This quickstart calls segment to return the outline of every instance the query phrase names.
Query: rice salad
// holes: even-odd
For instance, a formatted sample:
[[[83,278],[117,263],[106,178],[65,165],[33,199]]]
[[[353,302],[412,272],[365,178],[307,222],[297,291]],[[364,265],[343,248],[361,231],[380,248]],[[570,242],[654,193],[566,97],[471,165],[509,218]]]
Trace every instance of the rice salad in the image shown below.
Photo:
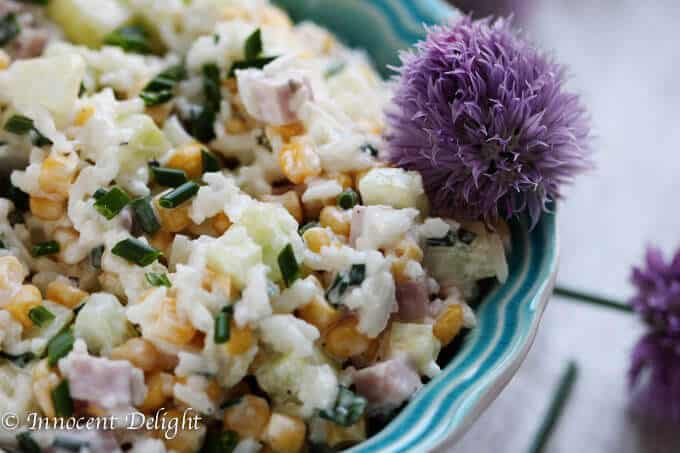
[[[377,73],[364,53],[345,48],[332,34],[311,22],[293,24],[286,14],[265,0],[61,0],[28,2],[0,0],[0,168],[3,184],[0,211],[0,412],[51,417],[127,415],[136,412],[159,418],[181,417],[188,410],[200,417],[198,425],[167,437],[157,428],[90,430],[0,430],[0,445],[25,451],[243,452],[292,452],[341,449],[362,442],[440,371],[439,353],[476,320],[469,303],[479,296],[479,281],[507,278],[507,229],[428,216],[428,204],[420,174],[391,167],[383,161],[383,113],[391,88]]]

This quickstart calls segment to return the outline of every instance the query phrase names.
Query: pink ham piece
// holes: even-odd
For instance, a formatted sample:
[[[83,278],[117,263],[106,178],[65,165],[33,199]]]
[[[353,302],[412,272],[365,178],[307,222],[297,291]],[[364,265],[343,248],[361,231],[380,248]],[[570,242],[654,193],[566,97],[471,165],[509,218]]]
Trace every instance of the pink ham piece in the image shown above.
[[[355,372],[353,380],[358,393],[367,399],[371,410],[376,412],[397,408],[409,399],[423,386],[418,374],[404,358],[395,358],[371,366]]]
[[[406,322],[419,321],[423,320],[429,313],[429,293],[426,279],[424,277],[416,281],[410,281],[402,283],[397,283],[396,288],[396,296],[399,308],[398,313],[399,319]]]
[[[68,379],[71,396],[75,399],[91,402],[108,409],[126,409],[142,403],[146,395],[146,389],[143,372],[126,361],[101,358],[88,355],[86,348],[79,340],[70,354],[59,362],[59,368],[64,378]]]
[[[313,98],[311,85],[307,77],[297,74],[286,74],[270,75],[266,71],[254,69],[236,71],[239,93],[242,101],[249,115],[258,120],[271,125],[280,126],[293,123],[299,120],[298,111],[304,102]]]

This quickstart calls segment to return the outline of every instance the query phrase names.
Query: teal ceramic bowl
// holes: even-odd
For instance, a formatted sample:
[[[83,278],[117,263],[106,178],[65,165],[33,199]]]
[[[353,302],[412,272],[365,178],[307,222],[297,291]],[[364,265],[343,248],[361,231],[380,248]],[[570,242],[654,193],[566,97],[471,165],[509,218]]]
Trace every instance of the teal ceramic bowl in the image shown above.
[[[477,307],[478,326],[467,335],[460,350],[443,369],[442,373],[423,388],[390,424],[373,437],[349,451],[353,453],[396,452],[422,452],[434,450],[449,451],[466,430],[499,394],[517,370],[531,346],[544,309],[552,292],[557,269],[558,239],[555,215],[544,215],[540,223],[530,232],[526,220],[512,223],[512,250],[509,260],[510,274],[506,283],[492,290]],[[290,12],[295,20],[312,20],[332,30],[349,46],[366,49],[384,76],[391,74],[387,67],[398,63],[398,52],[424,37],[424,25],[442,23],[461,15],[441,0],[278,0],[279,4]]]

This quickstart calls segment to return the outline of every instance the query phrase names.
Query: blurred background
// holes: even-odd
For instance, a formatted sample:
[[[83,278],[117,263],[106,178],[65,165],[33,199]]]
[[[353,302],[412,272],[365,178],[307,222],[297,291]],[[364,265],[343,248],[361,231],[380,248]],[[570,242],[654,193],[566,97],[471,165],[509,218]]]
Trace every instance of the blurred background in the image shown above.
[[[512,14],[528,36],[571,68],[571,88],[581,93],[591,113],[594,128],[597,170],[579,178],[560,207],[561,248],[562,254],[558,286],[626,302],[632,292],[629,280],[632,265],[641,264],[647,244],[659,245],[668,257],[680,243],[680,211],[672,201],[680,191],[680,152],[676,145],[680,139],[680,128],[675,127],[680,106],[680,84],[676,83],[680,62],[680,27],[680,3],[676,0],[635,1],[628,0],[452,0],[456,6],[479,17]],[[547,452],[675,453],[680,451],[680,428],[635,418],[627,409],[626,377],[631,349],[645,330],[633,315],[556,297],[548,307],[535,344],[524,365],[503,394],[455,448],[443,451],[466,452],[525,452],[552,397],[552,391],[569,359],[577,360],[581,373],[560,421],[548,445]]]

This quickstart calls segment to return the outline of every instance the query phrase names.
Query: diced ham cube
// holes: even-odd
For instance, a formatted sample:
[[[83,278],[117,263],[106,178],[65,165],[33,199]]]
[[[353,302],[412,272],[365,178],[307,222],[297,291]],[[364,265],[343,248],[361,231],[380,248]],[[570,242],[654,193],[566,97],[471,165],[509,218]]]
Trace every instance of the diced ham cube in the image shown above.
[[[419,321],[425,318],[429,313],[429,292],[427,282],[425,277],[415,281],[410,281],[396,284],[396,296],[399,307],[398,315],[400,320],[407,322]]]
[[[248,113],[254,118],[265,123],[277,126],[293,123],[299,120],[298,111],[302,104],[313,97],[311,85],[308,79],[302,75],[292,74],[269,75],[263,70],[249,69],[236,71],[239,93],[242,101]]]
[[[143,371],[132,366],[129,362],[121,360],[113,360],[91,356],[81,347],[77,347],[65,358],[59,361],[59,368],[64,378],[68,379],[71,396],[75,399],[91,402],[108,409],[123,409],[143,403],[146,393]]]
[[[404,358],[396,358],[370,366],[355,372],[353,380],[358,393],[366,398],[372,411],[390,410],[398,407],[411,398],[422,386],[420,377]]]
[[[39,28],[25,28],[16,39],[12,41],[8,48],[9,54],[13,56],[16,59],[28,59],[40,56],[45,48],[49,39],[49,34],[47,30]]]

